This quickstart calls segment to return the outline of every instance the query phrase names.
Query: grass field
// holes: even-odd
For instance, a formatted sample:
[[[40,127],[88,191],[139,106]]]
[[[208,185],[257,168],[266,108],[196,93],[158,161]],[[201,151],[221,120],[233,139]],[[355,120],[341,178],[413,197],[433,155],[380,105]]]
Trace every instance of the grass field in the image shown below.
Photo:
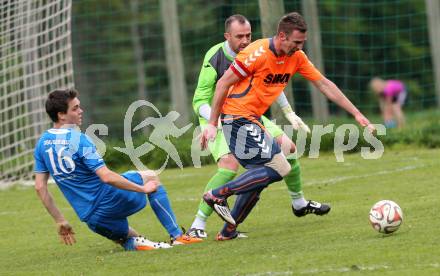
[[[308,216],[300,219],[293,216],[290,209],[290,200],[284,183],[275,183],[262,193],[262,199],[240,230],[248,231],[249,239],[220,242],[213,241],[214,236],[222,224],[217,216],[212,216],[208,225],[209,239],[204,243],[151,252],[124,252],[119,247],[89,231],[86,225],[81,223],[55,186],[50,188],[58,204],[76,231],[77,242],[72,248],[59,243],[54,224],[37,198],[32,188],[19,186],[0,192],[0,275],[20,274],[59,275],[140,275],[263,275],[332,274],[409,275],[440,275],[440,222],[438,218],[440,193],[440,150],[395,148],[385,150],[384,156],[378,160],[363,160],[359,154],[345,155],[345,163],[336,163],[334,155],[324,155],[317,159],[301,158],[305,195],[316,200],[329,202],[333,209],[326,217]],[[200,169],[168,170],[161,175],[162,181],[166,185],[180,225],[188,227],[192,221],[204,185],[215,170],[213,166]],[[380,199],[390,199],[396,201],[404,211],[404,223],[397,233],[386,236],[375,232],[368,223],[368,213],[371,206]],[[147,208],[130,219],[132,226],[153,240],[167,240],[167,235],[155,218],[152,209]]]

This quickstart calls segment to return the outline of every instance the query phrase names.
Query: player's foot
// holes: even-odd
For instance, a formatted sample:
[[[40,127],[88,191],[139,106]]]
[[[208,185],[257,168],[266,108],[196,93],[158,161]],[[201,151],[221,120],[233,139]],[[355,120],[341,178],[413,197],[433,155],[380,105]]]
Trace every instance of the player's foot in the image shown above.
[[[237,231],[231,236],[225,236],[220,233],[217,234],[216,239],[218,241],[225,241],[234,239],[238,238],[239,239],[243,238],[247,238],[249,237],[241,232]]]
[[[235,221],[231,214],[228,204],[226,199],[224,199],[216,197],[212,194],[212,190],[207,192],[203,195],[203,199],[224,221],[233,225],[236,225]]]
[[[307,205],[306,206],[302,208],[297,210],[292,206],[292,210],[295,216],[300,217],[310,214],[320,215],[324,215],[328,213],[331,209],[331,206],[327,204],[321,203],[315,201],[309,200]]]
[[[185,245],[189,244],[198,243],[203,241],[203,239],[195,237],[192,237],[186,234],[182,234],[182,235],[176,238],[171,238],[171,243],[173,246],[176,245]]]
[[[123,245],[124,249],[128,251],[142,251],[160,249],[166,249],[171,248],[173,247],[169,244],[164,242],[154,242],[149,240],[144,237],[140,236],[136,237],[132,237],[128,238],[126,242]]]
[[[204,229],[190,228],[186,233],[188,236],[197,238],[206,239],[208,236]]]

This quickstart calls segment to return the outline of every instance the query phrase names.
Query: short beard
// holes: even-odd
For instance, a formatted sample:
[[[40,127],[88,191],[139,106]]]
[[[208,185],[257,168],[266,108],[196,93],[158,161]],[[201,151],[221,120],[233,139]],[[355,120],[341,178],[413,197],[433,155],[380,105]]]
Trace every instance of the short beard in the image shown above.
[[[293,55],[298,49],[294,49],[290,50],[287,54],[288,57],[289,55],[289,57]]]

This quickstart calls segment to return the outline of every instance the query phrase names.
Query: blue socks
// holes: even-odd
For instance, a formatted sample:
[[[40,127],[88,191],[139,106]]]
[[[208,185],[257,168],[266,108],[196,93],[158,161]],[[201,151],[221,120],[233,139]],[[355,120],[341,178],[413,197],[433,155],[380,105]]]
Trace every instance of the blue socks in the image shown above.
[[[134,244],[134,239],[133,237],[129,237],[122,245],[123,248],[127,251],[135,251],[136,249],[135,245]]]
[[[280,181],[282,178],[276,171],[269,167],[265,166],[255,168],[251,169],[242,174],[237,178],[218,188],[213,190],[212,193],[215,197],[226,198],[234,194],[241,194],[257,190],[263,189],[270,184],[277,181]]]
[[[174,213],[172,210],[166,191],[163,185],[160,185],[156,191],[147,195],[151,206],[156,216],[159,220],[163,226],[173,238],[179,237],[183,234],[182,230],[178,226]]]

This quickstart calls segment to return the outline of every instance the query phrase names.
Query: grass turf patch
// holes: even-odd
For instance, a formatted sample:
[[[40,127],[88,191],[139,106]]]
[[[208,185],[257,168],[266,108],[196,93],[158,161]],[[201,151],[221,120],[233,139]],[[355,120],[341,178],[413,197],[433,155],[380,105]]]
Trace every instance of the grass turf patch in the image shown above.
[[[260,275],[339,274],[343,272],[359,272],[371,274],[422,275],[438,273],[440,269],[440,239],[438,233],[440,222],[437,217],[440,194],[438,187],[440,150],[402,148],[390,150],[386,148],[383,158],[376,160],[363,160],[358,153],[344,156],[346,162],[336,163],[334,155],[322,155],[317,159],[301,158],[304,191],[307,198],[330,203],[333,209],[327,216],[319,217],[312,215],[302,218],[293,217],[290,207],[290,200],[284,182],[275,183],[263,192],[259,203],[239,230],[248,231],[248,239],[219,242],[213,240],[222,223],[215,214],[209,220],[207,230],[210,238],[204,243],[148,252],[124,252],[120,247],[88,230],[87,226],[80,222],[55,185],[49,186],[58,206],[73,226],[76,233],[77,243],[70,247],[59,244],[53,221],[39,201],[32,188],[19,186],[0,192],[1,209],[0,214],[0,265],[2,274],[87,275],[100,274],[125,275],[129,274],[168,275]],[[179,223],[188,228],[193,219],[205,184],[216,169],[213,165],[201,169],[167,170],[160,177],[166,187]],[[404,214],[404,223],[397,232],[389,236],[376,233],[368,223],[368,212],[372,205],[382,199],[391,199],[400,205]],[[148,205],[144,210],[130,218],[131,225],[152,240],[167,240],[168,236],[155,217]]]

